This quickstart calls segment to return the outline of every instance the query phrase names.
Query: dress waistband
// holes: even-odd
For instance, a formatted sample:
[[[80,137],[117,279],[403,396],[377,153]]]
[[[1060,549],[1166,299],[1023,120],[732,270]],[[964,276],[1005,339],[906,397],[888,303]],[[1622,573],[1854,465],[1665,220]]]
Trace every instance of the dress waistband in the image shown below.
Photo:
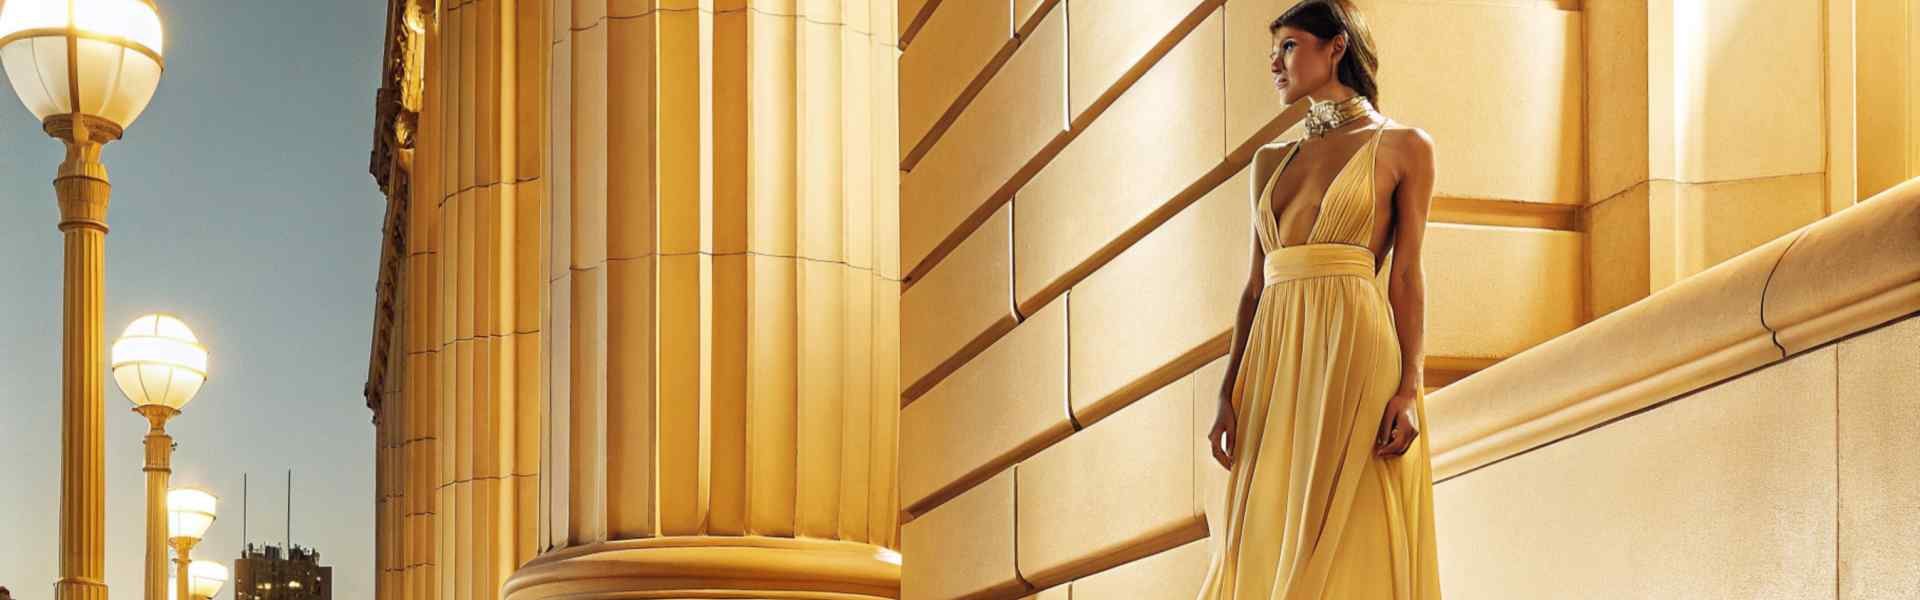
[[[1265,285],[1269,286],[1282,282],[1305,278],[1344,275],[1352,275],[1372,280],[1375,275],[1375,260],[1372,251],[1362,246],[1340,243],[1311,243],[1279,248],[1266,254],[1263,266]]]

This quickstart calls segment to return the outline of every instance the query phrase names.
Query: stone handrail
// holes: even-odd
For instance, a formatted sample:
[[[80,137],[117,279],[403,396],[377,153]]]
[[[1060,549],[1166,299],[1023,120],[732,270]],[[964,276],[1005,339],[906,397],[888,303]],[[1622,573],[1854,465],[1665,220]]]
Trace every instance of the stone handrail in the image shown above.
[[[1920,179],[1915,179],[1796,230],[1434,392],[1428,400],[1433,468],[1436,481],[1530,450],[1644,408],[1920,310]]]

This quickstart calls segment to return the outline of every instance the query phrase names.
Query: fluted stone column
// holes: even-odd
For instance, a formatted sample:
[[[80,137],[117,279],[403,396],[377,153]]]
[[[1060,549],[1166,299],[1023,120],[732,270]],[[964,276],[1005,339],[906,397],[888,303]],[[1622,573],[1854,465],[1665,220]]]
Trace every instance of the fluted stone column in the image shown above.
[[[892,23],[891,2],[661,2],[656,10],[626,2],[560,0],[552,3],[550,112],[545,367],[540,539],[543,552],[509,580],[504,593],[514,600],[557,597],[667,597],[698,592],[702,597],[893,598],[899,594],[893,483],[898,282],[881,276],[876,257],[898,253],[889,242],[897,177],[891,84],[897,54],[874,25]]]
[[[507,577],[533,555],[537,496],[540,369],[544,177],[539,142],[544,138],[545,62],[545,0],[474,0],[407,5],[419,13],[421,104],[407,215],[404,296],[405,391],[409,442],[404,453],[407,514],[401,541],[407,597],[494,598]]]
[[[419,80],[418,95],[398,104],[419,107],[412,149],[374,155],[405,166],[406,186],[383,180],[397,215],[387,225],[402,257],[382,270],[396,316],[376,325],[376,343],[391,330],[393,361],[378,369],[384,456],[388,567],[400,572],[384,593],[399,598],[674,597],[892,598],[898,595],[894,483],[898,316],[896,129],[892,0],[811,2],[804,15],[790,2],[661,2],[657,8],[606,0],[392,0],[389,77]]]

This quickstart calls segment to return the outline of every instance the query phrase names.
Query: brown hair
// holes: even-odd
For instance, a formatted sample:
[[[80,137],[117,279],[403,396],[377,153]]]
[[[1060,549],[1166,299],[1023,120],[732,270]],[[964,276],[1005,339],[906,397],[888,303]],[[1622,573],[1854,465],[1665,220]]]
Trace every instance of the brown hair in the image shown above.
[[[1341,33],[1349,34],[1346,51],[1336,68],[1336,74],[1340,82],[1366,97],[1378,108],[1379,92],[1376,78],[1379,62],[1370,30],[1350,0],[1303,0],[1284,12],[1269,24],[1270,34],[1285,26],[1291,26],[1308,32],[1323,40],[1329,40]]]

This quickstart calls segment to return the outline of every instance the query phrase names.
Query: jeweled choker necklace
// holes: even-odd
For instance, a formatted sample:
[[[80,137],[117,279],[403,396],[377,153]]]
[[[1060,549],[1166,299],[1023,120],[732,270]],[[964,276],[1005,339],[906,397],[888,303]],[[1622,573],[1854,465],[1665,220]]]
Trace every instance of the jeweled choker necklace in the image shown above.
[[[1369,100],[1363,95],[1357,95],[1338,101],[1321,101],[1309,98],[1310,104],[1304,121],[1310,137],[1321,137],[1332,130],[1372,113],[1373,109]]]

